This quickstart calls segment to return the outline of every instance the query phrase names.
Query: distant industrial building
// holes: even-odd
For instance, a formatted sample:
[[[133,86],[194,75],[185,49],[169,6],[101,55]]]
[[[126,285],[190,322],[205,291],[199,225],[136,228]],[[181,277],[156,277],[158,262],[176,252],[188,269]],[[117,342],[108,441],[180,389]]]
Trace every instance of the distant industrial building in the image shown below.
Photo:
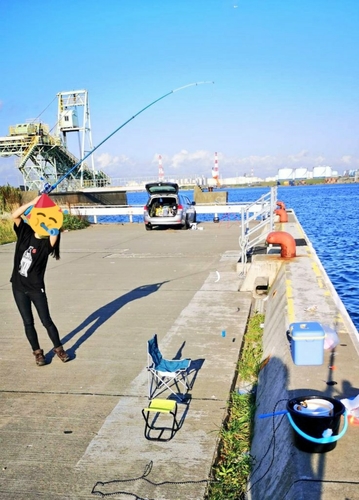
[[[321,179],[337,177],[339,176],[338,172],[334,170],[329,166],[317,166],[313,168],[313,172],[304,167],[300,167],[295,169],[287,168],[283,168],[278,170],[277,179],[279,182],[284,181],[292,181],[312,179]]]

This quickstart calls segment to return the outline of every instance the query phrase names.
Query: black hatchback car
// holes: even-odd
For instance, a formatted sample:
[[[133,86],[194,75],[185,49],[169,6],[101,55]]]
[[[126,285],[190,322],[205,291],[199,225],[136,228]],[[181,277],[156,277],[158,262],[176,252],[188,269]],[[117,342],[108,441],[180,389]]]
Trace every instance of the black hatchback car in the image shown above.
[[[149,196],[148,200],[144,208],[144,221],[146,230],[150,230],[155,226],[176,226],[187,230],[196,220],[195,202],[191,202],[188,197],[179,193],[179,187],[177,183],[163,182],[150,183],[145,186]]]

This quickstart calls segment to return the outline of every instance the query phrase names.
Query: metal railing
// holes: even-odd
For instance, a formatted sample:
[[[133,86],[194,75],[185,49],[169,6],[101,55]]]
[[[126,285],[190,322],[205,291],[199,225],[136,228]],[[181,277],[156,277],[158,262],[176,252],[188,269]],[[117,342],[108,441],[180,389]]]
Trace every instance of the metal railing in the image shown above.
[[[242,274],[245,274],[248,252],[257,245],[265,240],[268,233],[274,229],[274,221],[275,211],[277,204],[277,186],[271,188],[270,192],[260,197],[257,201],[245,206],[241,210],[241,230],[239,238],[239,244],[241,252]],[[261,207],[259,211],[257,206]]]
[[[143,216],[143,204],[139,205],[102,205],[98,204],[94,205],[86,204],[77,204],[70,204],[71,211],[75,214],[87,217],[94,217],[94,223],[97,223],[97,218],[102,217],[125,216],[129,218],[129,222],[133,222],[132,216]],[[245,218],[246,210],[249,206],[253,218],[255,219],[262,216],[263,212],[263,201],[249,204],[245,202],[241,203],[213,204],[196,204],[195,206],[197,215],[204,214],[208,215],[213,214],[215,219],[220,214],[224,215],[227,220],[231,217],[241,216]]]
[[[196,210],[197,214],[213,214],[216,216],[219,214],[233,215],[240,214],[240,233],[239,238],[240,256],[240,260],[243,266],[241,274],[245,274],[249,251],[257,245],[264,242],[269,232],[274,229],[275,216],[275,212],[277,205],[277,187],[273,186],[269,192],[263,195],[256,201],[249,203],[245,202],[241,203],[211,204],[196,204]],[[71,212],[75,215],[79,215],[87,217],[93,217],[94,224],[98,222],[98,217],[124,216],[128,217],[129,222],[133,222],[135,216],[139,216],[143,215],[143,205],[119,205],[115,206],[93,205],[75,205],[71,207]]]

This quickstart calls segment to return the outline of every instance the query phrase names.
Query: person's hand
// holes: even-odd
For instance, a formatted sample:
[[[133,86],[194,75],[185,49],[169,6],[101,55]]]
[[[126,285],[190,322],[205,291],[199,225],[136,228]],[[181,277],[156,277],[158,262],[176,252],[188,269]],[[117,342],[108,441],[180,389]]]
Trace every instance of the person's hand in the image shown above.
[[[41,197],[43,195],[39,195],[33,199],[31,203],[31,205],[35,205]]]

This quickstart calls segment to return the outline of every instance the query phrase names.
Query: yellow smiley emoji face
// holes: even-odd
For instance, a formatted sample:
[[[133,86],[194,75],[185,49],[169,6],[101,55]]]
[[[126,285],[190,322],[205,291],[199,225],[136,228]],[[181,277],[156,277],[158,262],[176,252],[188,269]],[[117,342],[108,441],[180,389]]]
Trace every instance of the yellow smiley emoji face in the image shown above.
[[[57,235],[63,223],[63,213],[60,207],[57,206],[46,194],[42,194],[39,200],[26,217],[28,223],[34,231],[40,236],[48,236]]]

